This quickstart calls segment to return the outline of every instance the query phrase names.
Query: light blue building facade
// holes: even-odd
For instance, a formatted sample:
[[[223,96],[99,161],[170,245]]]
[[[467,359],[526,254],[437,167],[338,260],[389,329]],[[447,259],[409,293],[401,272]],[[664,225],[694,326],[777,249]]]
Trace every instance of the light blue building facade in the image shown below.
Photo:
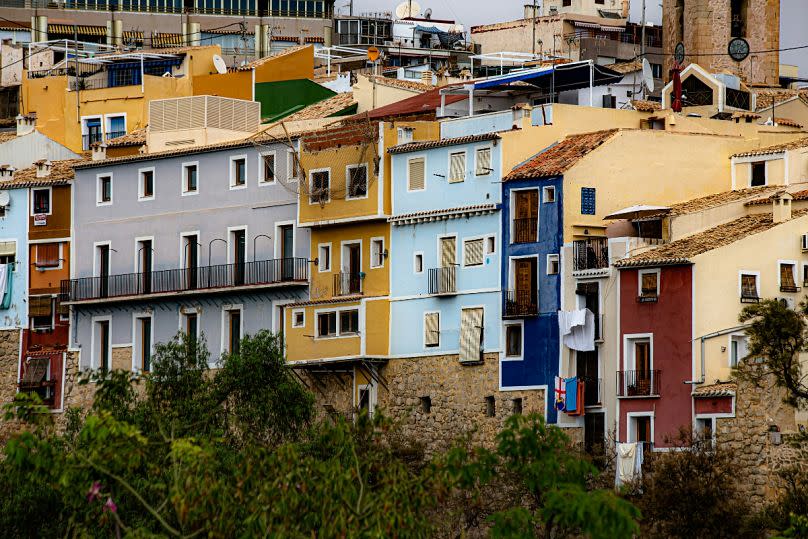
[[[500,352],[500,212],[501,144],[499,135],[490,133],[478,135],[405,144],[392,148],[393,214],[391,218],[391,252],[397,262],[391,266],[391,357],[440,356],[458,354],[460,363],[480,363],[484,354]]]
[[[0,290],[3,296],[0,300],[0,330],[20,330],[25,327],[28,321],[27,299],[29,262],[28,255],[29,190],[28,188],[20,188],[4,190],[1,182],[0,190],[8,194],[8,204],[3,207],[3,212],[0,218],[0,264],[7,264],[7,282],[5,290]],[[0,170],[0,180],[10,180],[12,172],[10,169]]]

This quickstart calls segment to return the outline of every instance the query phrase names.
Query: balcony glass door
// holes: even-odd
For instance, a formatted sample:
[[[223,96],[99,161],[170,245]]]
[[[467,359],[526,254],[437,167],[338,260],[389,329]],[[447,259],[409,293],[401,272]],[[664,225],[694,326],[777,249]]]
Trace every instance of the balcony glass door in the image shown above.
[[[192,290],[198,288],[198,272],[199,264],[198,257],[199,253],[198,246],[198,240],[196,235],[190,235],[185,237],[185,252],[186,262],[185,266],[186,270],[186,280],[187,288]]]
[[[232,233],[233,263],[233,268],[234,286],[240,286],[245,284],[246,254],[246,232],[243,230],[237,230]]]
[[[139,253],[140,278],[141,284],[140,289],[142,293],[147,294],[151,293],[152,289],[153,252],[151,240],[144,240],[140,242]]]
[[[290,280],[294,279],[294,231],[292,225],[283,225],[279,227],[280,237],[280,252],[282,260],[282,280]]]
[[[599,370],[598,351],[596,350],[588,352],[576,351],[576,374],[579,380],[583,381],[585,385],[584,390],[584,402],[585,406],[592,406],[600,404],[599,386],[600,386]]]
[[[110,249],[108,245],[103,245],[98,247],[98,257],[99,279],[99,292],[100,297],[107,297],[109,293],[110,258]]]

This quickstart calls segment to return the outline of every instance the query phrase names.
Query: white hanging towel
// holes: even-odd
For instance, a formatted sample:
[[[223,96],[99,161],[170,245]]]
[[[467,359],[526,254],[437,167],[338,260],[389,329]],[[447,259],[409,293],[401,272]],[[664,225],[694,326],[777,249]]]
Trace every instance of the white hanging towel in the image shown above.
[[[573,311],[558,311],[559,328],[563,344],[572,350],[583,351],[591,351],[595,350],[594,338],[595,336],[595,320],[594,315],[589,309],[581,309]]]
[[[0,264],[0,304],[5,300],[6,288],[9,266],[10,268],[10,264]]]
[[[637,453],[643,451],[638,448],[638,443],[618,443],[616,446],[616,486],[620,486],[626,483],[632,482],[638,475],[638,468]]]

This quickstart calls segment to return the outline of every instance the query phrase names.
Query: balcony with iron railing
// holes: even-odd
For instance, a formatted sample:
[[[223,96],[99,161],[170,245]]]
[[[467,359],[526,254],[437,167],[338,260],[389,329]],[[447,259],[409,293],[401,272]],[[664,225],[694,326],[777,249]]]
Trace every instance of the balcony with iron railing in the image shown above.
[[[578,379],[584,383],[584,406],[597,406],[602,404],[601,387],[601,379],[585,376],[578,376]]]
[[[538,218],[519,218],[513,220],[513,227],[514,231],[513,236],[513,243],[533,243],[537,241],[538,233],[537,234],[538,222]]]
[[[363,273],[359,272],[343,272],[334,275],[334,296],[345,296],[362,294],[362,283]]]
[[[432,268],[428,270],[428,290],[430,295],[455,295],[457,291],[456,280],[456,272],[457,266],[453,265],[448,267]]]
[[[110,131],[105,134],[106,141],[107,140],[109,140],[121,137],[127,134],[128,133],[124,130],[120,131]]]
[[[92,145],[96,143],[100,143],[103,139],[103,135],[100,131],[96,133],[90,133],[82,135],[82,146],[84,150],[90,150]]]
[[[279,259],[177,269],[149,271],[134,273],[63,280],[61,284],[61,301],[70,302],[132,298],[165,294],[186,293],[184,294],[207,293],[238,288],[261,287],[288,285],[305,285],[308,280],[308,260],[304,258],[285,258]]]
[[[584,240],[577,240],[573,242],[573,271],[582,271],[604,269],[609,267],[608,238],[592,238]]]
[[[617,371],[617,397],[658,397],[660,394],[661,370],[627,370],[627,371]]]
[[[503,316],[507,318],[517,318],[538,316],[538,302],[535,290],[506,290],[504,294],[505,296]]]

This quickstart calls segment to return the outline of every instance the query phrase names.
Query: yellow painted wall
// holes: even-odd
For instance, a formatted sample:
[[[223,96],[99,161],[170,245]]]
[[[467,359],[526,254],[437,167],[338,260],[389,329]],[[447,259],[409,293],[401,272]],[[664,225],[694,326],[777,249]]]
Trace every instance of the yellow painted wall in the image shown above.
[[[385,356],[389,354],[390,311],[389,300],[385,298],[377,300],[366,300],[366,307],[365,326],[364,330],[366,338],[366,355],[371,356]]]
[[[326,243],[331,243],[331,271],[321,273],[317,267],[313,267],[311,280],[310,295],[312,300],[324,299],[333,297],[334,289],[334,275],[340,272],[342,267],[342,242],[357,240],[361,241],[361,271],[365,272],[366,276],[362,283],[363,295],[368,297],[375,296],[384,296],[389,294],[389,266],[393,259],[392,254],[384,262],[384,266],[380,268],[370,269],[370,262],[371,238],[378,237],[383,237],[385,242],[385,248],[389,250],[390,240],[390,225],[385,221],[376,221],[372,222],[358,222],[337,226],[312,228],[311,233],[311,249],[312,257],[319,257],[319,244]]]
[[[291,52],[265,61],[255,68],[255,83],[308,79],[314,78],[314,46],[308,46],[297,51]]]
[[[253,84],[251,71],[237,71],[224,74],[215,73],[196,76],[193,81],[193,91],[194,95],[212,95],[237,99],[248,100],[253,100]]]
[[[287,360],[294,361],[359,356],[361,349],[361,339],[360,335],[323,339],[316,339],[316,312],[334,309],[360,308],[360,301],[348,303],[320,304],[311,306],[301,307],[305,312],[305,325],[301,328],[292,328],[293,313],[299,308],[288,308],[285,317],[286,323],[285,338],[287,349]]]
[[[785,159],[778,159],[776,160],[771,160],[767,162],[767,184],[772,185],[785,185]]]

